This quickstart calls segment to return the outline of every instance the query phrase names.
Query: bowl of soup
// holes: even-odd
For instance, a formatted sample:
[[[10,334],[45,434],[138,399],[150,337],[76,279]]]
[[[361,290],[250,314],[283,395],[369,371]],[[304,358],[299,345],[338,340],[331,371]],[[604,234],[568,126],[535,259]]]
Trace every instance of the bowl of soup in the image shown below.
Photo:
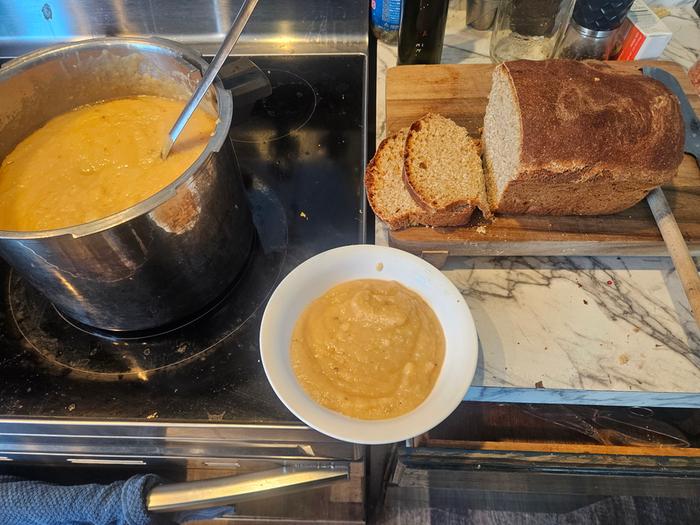
[[[397,442],[424,433],[445,419],[463,399],[475,373],[478,354],[477,331],[464,297],[449,279],[433,266],[416,256],[393,248],[370,245],[354,245],[329,250],[307,260],[292,271],[279,285],[271,296],[262,319],[260,338],[261,359],[271,386],[290,411],[309,426],[334,438],[356,443],[375,444]]]

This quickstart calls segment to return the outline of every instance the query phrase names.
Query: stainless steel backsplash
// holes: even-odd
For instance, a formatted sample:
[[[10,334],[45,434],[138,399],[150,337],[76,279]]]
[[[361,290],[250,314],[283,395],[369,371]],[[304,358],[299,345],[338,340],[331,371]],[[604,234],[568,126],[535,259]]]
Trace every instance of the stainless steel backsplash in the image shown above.
[[[37,48],[61,42],[108,35],[145,35],[165,37],[190,45],[205,54],[213,53],[229,27],[240,6],[240,0],[0,0],[0,58],[11,58]],[[368,33],[368,0],[261,0],[234,52],[241,55],[272,54],[366,52]]]

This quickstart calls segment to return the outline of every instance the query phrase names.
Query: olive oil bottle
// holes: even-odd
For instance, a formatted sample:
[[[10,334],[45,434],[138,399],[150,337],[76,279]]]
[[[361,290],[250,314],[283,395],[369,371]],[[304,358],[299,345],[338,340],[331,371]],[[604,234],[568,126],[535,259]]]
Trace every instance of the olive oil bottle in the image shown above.
[[[429,64],[440,63],[441,59],[448,9],[449,0],[404,0],[399,33],[398,52],[398,64]]]

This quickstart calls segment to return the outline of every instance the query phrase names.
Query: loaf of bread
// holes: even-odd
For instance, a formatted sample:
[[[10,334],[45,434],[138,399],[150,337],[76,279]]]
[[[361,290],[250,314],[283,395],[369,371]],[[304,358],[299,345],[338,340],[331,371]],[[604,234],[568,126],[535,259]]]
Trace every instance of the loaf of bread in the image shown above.
[[[420,206],[429,211],[436,212],[452,211],[471,215],[472,211],[479,207],[485,215],[490,215],[485,189],[484,177],[480,153],[476,143],[469,135],[467,131],[448,118],[435,114],[428,114],[412,124],[407,135],[404,154],[404,176],[409,190]]]
[[[380,143],[374,157],[368,165],[365,174],[365,184],[368,200],[375,214],[391,228],[395,230],[417,225],[438,226],[453,226],[465,224],[469,221],[472,211],[471,207],[465,210],[453,212],[449,211],[428,211],[418,205],[407,189],[403,176],[405,142],[408,132],[406,128],[389,137]]]
[[[578,215],[611,214],[632,206],[643,198],[653,188],[670,181],[676,173],[683,156],[684,129],[678,101],[661,83],[637,73],[619,73],[603,63],[565,60],[533,61],[520,60],[501,64],[495,68],[485,118],[482,139],[487,192],[492,209],[505,214]]]

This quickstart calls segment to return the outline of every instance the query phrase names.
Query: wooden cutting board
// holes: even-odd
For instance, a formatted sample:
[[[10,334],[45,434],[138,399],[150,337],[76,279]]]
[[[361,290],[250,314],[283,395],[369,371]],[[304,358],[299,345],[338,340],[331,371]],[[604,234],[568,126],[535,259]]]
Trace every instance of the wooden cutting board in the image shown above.
[[[645,200],[635,206],[616,215],[588,217],[501,216],[492,221],[486,221],[480,216],[465,227],[441,228],[416,227],[389,233],[390,245],[431,258],[437,265],[449,255],[614,255],[667,255],[664,243]],[[492,64],[465,64],[461,65],[432,65],[395,67],[388,70],[386,88],[387,133],[393,133],[429,112],[439,113],[466,127],[473,136],[479,137],[491,84]],[[673,183],[663,188],[693,256],[700,255],[700,170],[693,156],[686,155]],[[669,61],[640,61],[636,62],[610,62],[613,67],[623,70],[638,70],[645,65],[662,67],[676,76],[695,110],[700,115],[700,100],[682,67]]]

